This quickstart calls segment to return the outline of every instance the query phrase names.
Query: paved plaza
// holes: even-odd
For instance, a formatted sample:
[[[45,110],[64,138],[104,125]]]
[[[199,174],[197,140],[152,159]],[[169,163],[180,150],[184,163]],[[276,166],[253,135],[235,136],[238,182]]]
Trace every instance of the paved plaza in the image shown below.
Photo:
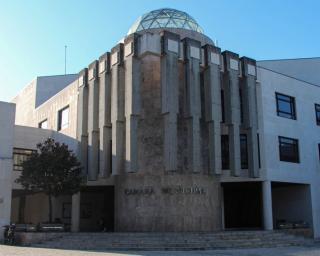
[[[150,252],[135,252],[131,251],[121,252],[99,252],[77,251],[67,250],[47,249],[24,247],[13,247],[0,245],[0,256],[82,256],[86,255],[91,256],[112,256],[110,255],[119,256],[154,256],[158,255],[173,256],[190,256],[201,255],[206,256],[208,255],[213,256],[217,255],[218,256],[320,256],[320,246],[316,247],[297,247],[275,248],[251,249],[226,250],[204,251],[171,251]]]

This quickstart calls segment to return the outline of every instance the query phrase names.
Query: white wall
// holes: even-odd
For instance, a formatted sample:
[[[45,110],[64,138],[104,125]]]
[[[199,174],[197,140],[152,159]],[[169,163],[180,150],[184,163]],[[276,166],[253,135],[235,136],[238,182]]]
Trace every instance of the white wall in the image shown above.
[[[10,223],[11,200],[12,186],[11,179],[13,162],[12,159],[12,152],[14,136],[15,107],[13,103],[0,102],[0,227]],[[0,238],[1,240],[4,232],[0,232]]]
[[[320,199],[316,198],[318,196],[315,187],[320,187],[320,164],[318,146],[320,142],[320,126],[317,127],[315,113],[315,103],[320,104],[320,87],[309,84],[262,68],[258,68],[258,79],[261,83],[262,115],[262,126],[263,142],[260,146],[264,158],[265,180],[298,183],[311,184],[312,206],[314,220],[320,218]],[[295,163],[283,162],[279,160],[279,147],[278,136],[294,138],[299,140],[299,151],[300,163]],[[293,120],[277,116],[275,93],[276,92],[295,97],[297,120]],[[314,231],[316,236],[320,238],[320,225],[319,221],[314,221]]]
[[[310,187],[309,185],[292,185],[294,186],[276,187],[272,187],[272,196],[273,214],[274,224],[276,224],[276,220],[284,219],[284,220],[292,222],[301,221],[306,221],[311,227],[313,222],[312,213]]]
[[[310,58],[290,59],[278,60],[274,60],[258,61],[258,65],[266,68],[301,80],[318,85],[320,85],[320,78],[319,74],[320,66],[320,56],[315,58]]]

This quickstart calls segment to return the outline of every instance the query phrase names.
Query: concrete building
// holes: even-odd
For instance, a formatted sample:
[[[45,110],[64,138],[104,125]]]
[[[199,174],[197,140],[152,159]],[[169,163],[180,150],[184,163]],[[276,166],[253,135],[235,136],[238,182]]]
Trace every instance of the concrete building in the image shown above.
[[[320,76],[313,68],[320,65],[320,58],[291,60],[259,61],[228,51],[221,51],[203,31],[197,22],[186,13],[171,9],[159,9],[146,14],[139,18],[120,43],[94,61],[76,75],[71,75],[37,78],[22,91],[11,103],[0,103],[0,141],[2,146],[0,153],[0,209],[5,209],[4,214],[0,211],[0,224],[12,222],[36,223],[47,221],[47,205],[45,196],[40,194],[26,194],[14,180],[20,175],[21,163],[35,147],[37,143],[48,137],[52,137],[69,145],[79,157],[87,182],[79,194],[54,199],[54,216],[71,226],[72,231],[93,231],[98,229],[97,222],[103,218],[109,231],[211,231],[236,228],[247,229],[255,228],[274,229],[280,221],[294,222],[304,221],[313,229],[314,237],[320,237],[320,202],[317,198],[320,183],[319,164],[320,136],[318,131],[320,123]]]

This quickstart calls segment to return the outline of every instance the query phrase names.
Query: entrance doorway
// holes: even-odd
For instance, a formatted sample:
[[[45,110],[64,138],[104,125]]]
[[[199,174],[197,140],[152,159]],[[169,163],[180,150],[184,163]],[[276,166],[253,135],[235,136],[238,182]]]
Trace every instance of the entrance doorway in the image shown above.
[[[222,185],[224,193],[224,221],[226,229],[262,229],[262,199],[261,182],[249,182],[233,183],[223,183]]]
[[[306,184],[289,183],[281,182],[272,182],[272,196],[273,218],[274,228],[278,228],[283,224],[287,226],[287,228],[293,228],[295,224],[305,227],[312,227],[312,207],[311,198],[310,185]]]
[[[88,186],[81,190],[80,203],[80,231],[85,232],[94,232],[105,231],[110,232],[114,231],[114,186]]]

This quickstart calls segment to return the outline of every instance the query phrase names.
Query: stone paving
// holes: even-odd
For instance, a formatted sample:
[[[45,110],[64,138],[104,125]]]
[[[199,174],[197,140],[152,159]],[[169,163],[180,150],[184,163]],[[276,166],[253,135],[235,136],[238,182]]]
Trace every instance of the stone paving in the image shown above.
[[[0,256],[85,256],[112,256],[110,255],[119,256],[188,256],[193,256],[197,255],[204,256],[269,256],[320,256],[320,246],[314,247],[297,247],[275,248],[251,249],[227,250],[203,251],[177,251],[145,252],[133,252],[129,251],[123,252],[99,252],[79,251],[67,250],[47,249],[24,247],[16,247],[6,246],[0,245]]]

